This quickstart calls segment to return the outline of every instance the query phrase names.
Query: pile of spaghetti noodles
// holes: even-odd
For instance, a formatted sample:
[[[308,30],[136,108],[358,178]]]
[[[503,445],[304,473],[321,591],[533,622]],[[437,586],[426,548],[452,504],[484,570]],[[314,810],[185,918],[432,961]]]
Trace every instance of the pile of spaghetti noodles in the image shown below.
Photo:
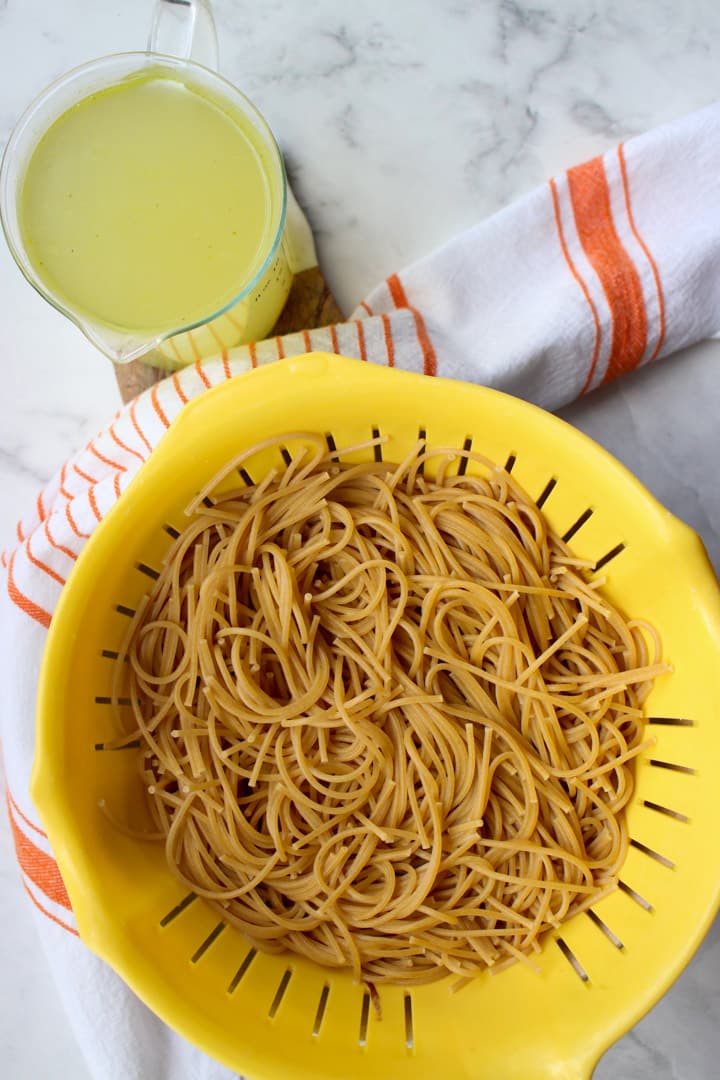
[[[317,435],[295,433],[246,452],[200,494],[146,601],[139,609],[116,671],[117,690],[130,698],[150,807],[174,873],[262,949],[295,951],[325,965],[348,967],[368,982],[420,983],[450,973],[462,979],[532,954],[542,935],[613,887],[627,850],[623,811],[633,791],[632,760],[643,744],[642,703],[655,676],[665,670],[652,628],[625,619],[602,595],[587,566],[573,557],[511,474],[471,452],[414,450],[400,465],[382,462],[377,441],[364,456],[337,454]],[[256,484],[251,474],[259,452],[278,461]]]

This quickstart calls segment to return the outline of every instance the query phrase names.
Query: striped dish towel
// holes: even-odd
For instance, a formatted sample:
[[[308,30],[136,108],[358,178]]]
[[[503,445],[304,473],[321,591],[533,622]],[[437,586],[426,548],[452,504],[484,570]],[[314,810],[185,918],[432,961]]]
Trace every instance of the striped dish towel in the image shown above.
[[[130,481],[185,402],[207,388],[253,366],[314,349],[343,353],[383,364],[492,385],[554,409],[621,374],[720,331],[720,106],[712,106],[567,172],[373,290],[348,323],[279,338],[237,349],[210,362],[183,369],[121,410],[106,428],[58,472],[17,527],[17,545],[0,557],[4,576],[0,597],[0,683],[5,689],[0,721],[8,789],[8,806],[23,883],[37,914],[38,929],[67,1012],[93,1076],[110,1080],[227,1080],[230,1074],[166,1029],[101,962],[80,944],[71,906],[51,850],[27,793],[34,743],[34,701],[38,669],[49,623],[66,579],[87,538]]]

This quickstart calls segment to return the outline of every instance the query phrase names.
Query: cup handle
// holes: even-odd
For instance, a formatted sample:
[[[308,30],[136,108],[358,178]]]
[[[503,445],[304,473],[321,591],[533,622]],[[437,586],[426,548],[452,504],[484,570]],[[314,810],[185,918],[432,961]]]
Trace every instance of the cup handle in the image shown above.
[[[149,52],[163,54],[194,61],[214,70],[218,68],[219,58],[217,34],[209,0],[156,0],[153,13],[147,48]]]

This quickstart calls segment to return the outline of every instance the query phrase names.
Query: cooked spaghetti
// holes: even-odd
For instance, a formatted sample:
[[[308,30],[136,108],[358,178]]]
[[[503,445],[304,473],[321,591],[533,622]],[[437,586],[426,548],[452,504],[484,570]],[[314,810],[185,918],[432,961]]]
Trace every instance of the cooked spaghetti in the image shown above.
[[[199,495],[145,603],[140,606],[116,669],[115,694],[129,697],[139,737],[148,802],[173,872],[263,950],[292,950],[324,965],[350,968],[368,982],[425,982],[450,972],[461,979],[534,953],[543,933],[594,902],[615,884],[628,844],[623,811],[633,791],[632,759],[644,745],[642,703],[662,666],[658,638],[646,625],[625,619],[599,591],[601,584],[550,529],[542,513],[509,473],[471,452],[414,450],[403,463],[345,460],[320,437],[302,432],[248,450]],[[276,453],[277,463],[255,484],[249,472],[258,453]],[[366,456],[380,456],[377,439]]]

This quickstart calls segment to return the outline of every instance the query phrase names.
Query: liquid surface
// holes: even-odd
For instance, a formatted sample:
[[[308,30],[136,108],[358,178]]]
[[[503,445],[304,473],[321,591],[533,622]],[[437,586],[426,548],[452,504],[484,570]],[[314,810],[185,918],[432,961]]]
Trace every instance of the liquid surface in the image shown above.
[[[62,115],[47,131],[31,157],[20,192],[20,226],[28,255],[39,277],[60,302],[81,316],[127,331],[169,331],[208,317],[236,297],[261,267],[275,236],[280,210],[270,179],[271,168],[252,122],[228,112],[179,80],[161,75],[141,75],[87,97]]]

